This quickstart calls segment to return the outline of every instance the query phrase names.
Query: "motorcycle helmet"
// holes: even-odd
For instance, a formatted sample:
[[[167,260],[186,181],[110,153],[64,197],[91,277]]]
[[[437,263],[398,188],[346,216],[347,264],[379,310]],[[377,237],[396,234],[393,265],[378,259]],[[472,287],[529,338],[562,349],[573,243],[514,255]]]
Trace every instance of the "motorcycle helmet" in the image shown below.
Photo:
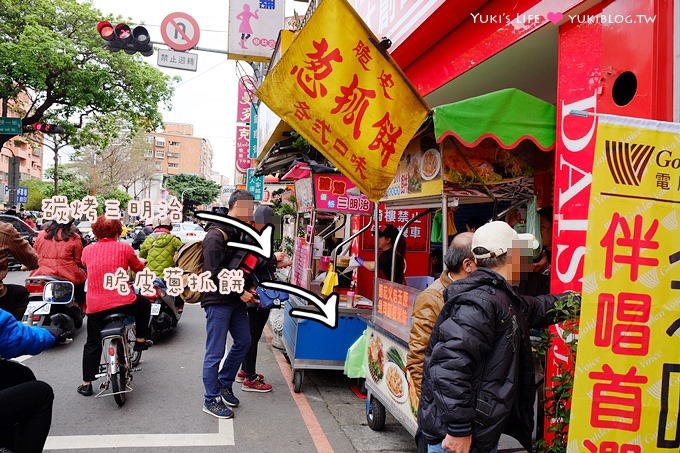
[[[156,216],[154,219],[153,224],[153,228],[155,229],[159,227],[164,227],[168,229],[172,229],[172,224],[171,220],[169,216]]]
[[[63,313],[56,313],[50,317],[50,324],[59,328],[66,333],[72,332],[74,328],[74,323],[73,319],[69,316]]]

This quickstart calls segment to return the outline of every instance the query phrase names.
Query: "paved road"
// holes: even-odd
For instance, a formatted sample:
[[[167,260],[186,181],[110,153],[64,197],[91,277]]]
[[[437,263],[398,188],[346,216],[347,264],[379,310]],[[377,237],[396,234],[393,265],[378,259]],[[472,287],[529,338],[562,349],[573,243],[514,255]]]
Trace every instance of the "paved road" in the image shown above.
[[[384,432],[376,433],[366,426],[363,401],[353,394],[349,387],[354,383],[343,376],[341,372],[309,371],[305,374],[304,393],[294,395],[284,374],[291,371],[281,352],[263,339],[260,348],[258,369],[274,387],[274,391],[266,394],[245,393],[235,386],[235,393],[242,400],[233,420],[219,421],[201,411],[203,388],[201,378],[201,364],[205,337],[203,311],[198,306],[188,306],[176,331],[142,354],[141,371],[134,373],[133,390],[124,407],[119,408],[111,398],[85,398],[75,392],[81,378],[81,360],[86,331],[81,329],[71,344],[59,346],[24,361],[39,378],[50,383],[55,392],[52,426],[45,451],[83,451],[112,452],[124,447],[126,452],[166,451],[171,452],[312,452],[316,451],[357,452],[413,452],[413,441],[405,430],[393,419],[389,418]],[[10,271],[6,283],[22,283],[27,273]]]

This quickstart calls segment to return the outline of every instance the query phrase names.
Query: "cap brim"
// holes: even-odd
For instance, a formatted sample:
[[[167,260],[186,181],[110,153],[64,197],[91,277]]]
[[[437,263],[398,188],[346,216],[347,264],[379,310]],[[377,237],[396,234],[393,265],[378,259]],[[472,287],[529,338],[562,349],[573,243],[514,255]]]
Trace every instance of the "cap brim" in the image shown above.
[[[520,239],[518,240],[525,241],[530,245],[531,249],[536,250],[540,247],[540,245],[538,241],[533,234],[529,233],[520,233],[522,234],[518,234],[519,238]]]

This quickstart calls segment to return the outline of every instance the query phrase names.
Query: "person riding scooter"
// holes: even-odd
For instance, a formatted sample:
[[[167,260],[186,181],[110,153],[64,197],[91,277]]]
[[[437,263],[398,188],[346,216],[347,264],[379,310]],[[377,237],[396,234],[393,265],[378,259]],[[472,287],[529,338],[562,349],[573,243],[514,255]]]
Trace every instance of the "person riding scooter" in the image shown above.
[[[38,255],[38,267],[28,275],[33,276],[39,275],[59,277],[74,283],[74,299],[81,310],[85,300],[85,293],[84,288],[87,275],[81,260],[83,248],[82,241],[77,229],[73,225],[73,221],[64,224],[51,220],[38,235],[34,247]]]

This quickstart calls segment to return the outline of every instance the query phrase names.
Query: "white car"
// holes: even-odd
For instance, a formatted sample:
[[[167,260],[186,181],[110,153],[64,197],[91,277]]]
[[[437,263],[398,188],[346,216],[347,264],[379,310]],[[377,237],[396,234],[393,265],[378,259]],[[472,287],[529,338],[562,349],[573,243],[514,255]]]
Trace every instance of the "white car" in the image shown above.
[[[177,223],[173,224],[172,234],[173,234],[180,238],[183,243],[186,243],[196,241],[203,240],[206,234],[205,230],[199,225],[191,222],[185,222],[181,223]]]

